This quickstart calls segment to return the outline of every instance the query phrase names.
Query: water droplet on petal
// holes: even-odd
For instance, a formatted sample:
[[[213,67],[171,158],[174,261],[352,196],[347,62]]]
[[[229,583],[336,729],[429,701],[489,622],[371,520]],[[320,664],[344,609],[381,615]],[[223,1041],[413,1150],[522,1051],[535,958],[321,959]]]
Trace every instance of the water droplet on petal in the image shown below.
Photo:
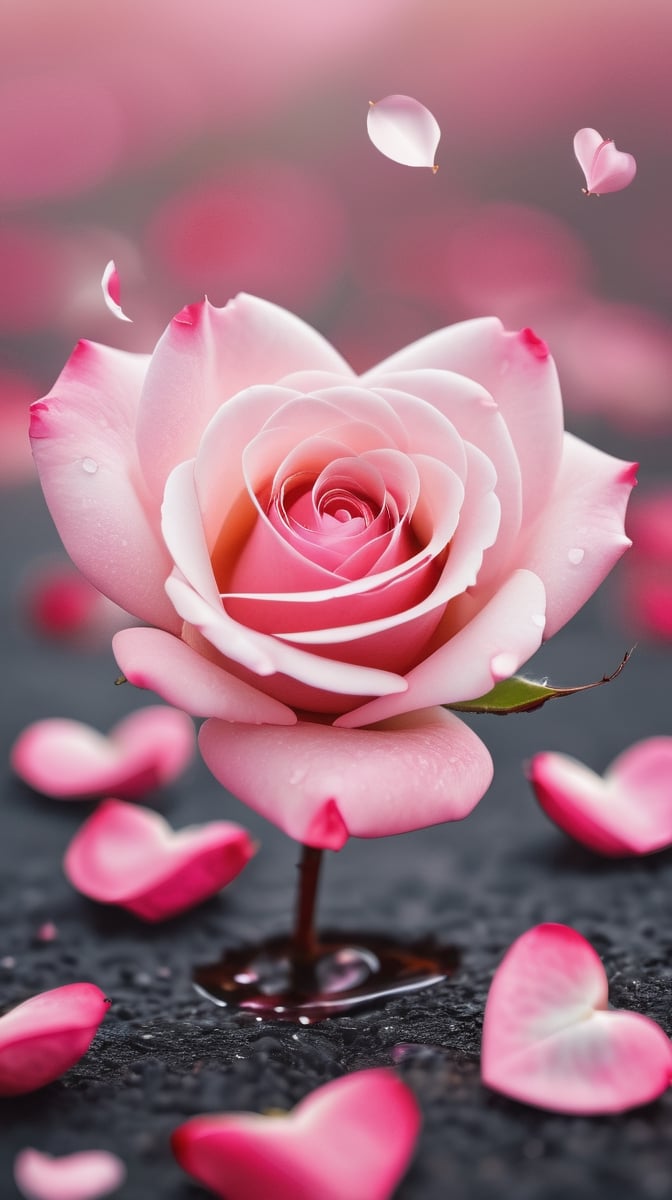
[[[110,312],[118,319],[132,324],[132,319],[125,314],[120,303],[120,284],[118,274],[114,260],[110,260],[106,266],[101,281],[101,286],[105,303]]]
[[[574,565],[578,565],[584,560],[585,552],[583,549],[574,547],[568,551],[568,560]]]
[[[395,94],[376,102],[371,101],[367,121],[367,128],[370,140],[382,154],[396,162],[413,167],[430,167],[435,173],[438,168],[433,160],[442,132],[432,113],[421,103],[409,96]]]
[[[518,660],[516,656],[510,653],[503,652],[493,656],[490,662],[490,667],[493,677],[496,681],[506,679],[513,675],[518,665]]]
[[[531,619],[532,619],[533,624],[542,629],[545,627],[546,621],[546,616],[543,614],[533,614]]]
[[[82,469],[88,474],[94,475],[98,469],[98,464],[94,459],[87,457],[82,460]]]

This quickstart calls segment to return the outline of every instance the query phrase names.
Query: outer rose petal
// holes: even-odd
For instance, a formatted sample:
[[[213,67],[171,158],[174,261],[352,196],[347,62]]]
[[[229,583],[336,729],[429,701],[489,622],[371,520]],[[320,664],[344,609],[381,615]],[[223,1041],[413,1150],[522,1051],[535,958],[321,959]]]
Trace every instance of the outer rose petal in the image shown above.
[[[530,540],[520,554],[519,565],[535,572],[545,583],[547,594],[547,621],[544,637],[549,638],[570,619],[593,593],[623,553],[631,544],[624,531],[624,519],[627,502],[635,480],[636,465],[615,458],[566,433],[563,457],[553,496],[531,533]]]
[[[271,1118],[246,1112],[197,1117],[180,1126],[172,1136],[173,1151],[181,1166],[217,1195],[230,1200],[357,1200],[389,1200],[406,1169],[419,1132],[420,1116],[413,1093],[390,1070],[376,1069],[354,1073],[328,1083],[304,1099],[288,1116]]]
[[[127,679],[136,686],[154,690],[164,699],[194,716],[215,716],[226,721],[291,725],[296,723],[295,713],[288,707],[235,677],[194,650],[184,642],[162,631],[148,628],[130,628],[119,632],[114,638],[112,645],[117,662]]]
[[[37,1089],[56,1079],[78,1061],[88,1049],[110,1003],[96,986],[90,983],[75,983],[35,995],[0,1018],[0,1096],[18,1095]]]
[[[507,333],[497,318],[484,318],[456,324],[428,335],[392,356],[366,374],[362,380],[370,387],[385,387],[387,373],[433,368],[455,371],[482,385],[495,399],[507,425],[520,463],[523,489],[523,528],[532,521],[548,500],[560,464],[564,423],[561,394],[554,362],[543,342],[527,329],[517,333]]]
[[[161,538],[158,505],[153,512],[138,466],[135,437],[136,411],[150,356],[132,354],[81,341],[48,396],[32,405],[30,433],[33,451],[46,501],[68,553],[85,576],[108,597],[134,615],[177,633],[181,625],[162,587],[172,565]]]
[[[349,730],[302,720],[290,731],[275,726],[248,727],[210,719],[201,729],[200,746],[206,764],[227,788],[298,841],[321,848],[340,849],[349,836],[372,837],[396,834],[467,816],[487,789],[492,777],[492,761],[482,742],[454,715],[438,707],[396,718],[374,728]]]
[[[266,301],[241,293],[223,308],[215,308],[207,301],[187,307],[172,320],[157,346],[148,371],[138,413],[137,438],[138,452],[144,476],[157,501],[161,499],[166,478],[177,464],[195,456],[204,428],[220,406],[245,387],[274,382],[291,372],[313,368],[352,377],[351,368],[318,332],[285,310]]]

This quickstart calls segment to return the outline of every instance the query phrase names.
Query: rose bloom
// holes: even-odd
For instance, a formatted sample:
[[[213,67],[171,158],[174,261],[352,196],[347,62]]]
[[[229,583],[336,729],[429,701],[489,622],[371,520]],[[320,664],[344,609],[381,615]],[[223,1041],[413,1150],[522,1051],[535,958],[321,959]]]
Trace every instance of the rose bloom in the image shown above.
[[[196,716],[210,717],[201,730],[201,753],[220,782],[295,838],[316,847],[340,848],[349,835],[366,837],[398,833],[467,815],[489,786],[491,758],[477,736],[443,705],[478,697],[511,674],[584,603],[628,545],[622,524],[634,469],[565,433],[555,366],[543,342],[530,331],[507,333],[495,318],[474,320],[433,333],[359,377],[321,336],[297,318],[267,302],[242,294],[221,310],[204,301],[176,315],[150,357],[81,342],[51,392],[32,407],[31,437],[44,494],[69,554],[95,587],[152,628],[132,627],[116,635],[113,649],[125,677]]]

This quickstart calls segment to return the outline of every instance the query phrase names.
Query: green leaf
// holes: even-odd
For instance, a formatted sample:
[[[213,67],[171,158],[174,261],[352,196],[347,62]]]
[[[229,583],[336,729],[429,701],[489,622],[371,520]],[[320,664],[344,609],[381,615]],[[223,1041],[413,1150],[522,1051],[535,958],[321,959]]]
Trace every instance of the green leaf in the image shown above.
[[[614,672],[588,684],[562,688],[553,687],[544,682],[529,680],[519,676],[513,676],[496,684],[494,688],[484,696],[472,700],[450,704],[445,706],[452,711],[504,715],[516,712],[529,712],[541,707],[550,700],[572,695],[599,687],[612,681],[622,672],[633,651],[628,650]]]

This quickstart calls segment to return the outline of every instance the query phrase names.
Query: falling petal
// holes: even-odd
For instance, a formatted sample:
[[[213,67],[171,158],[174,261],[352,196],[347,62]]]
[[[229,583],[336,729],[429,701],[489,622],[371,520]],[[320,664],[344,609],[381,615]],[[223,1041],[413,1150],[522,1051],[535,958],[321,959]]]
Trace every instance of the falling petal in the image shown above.
[[[114,260],[110,260],[104,270],[101,283],[105,303],[112,314],[120,320],[131,323],[132,319],[125,314],[120,303],[120,284],[119,277]]]
[[[371,101],[367,119],[367,127],[370,140],[382,154],[396,162],[409,166],[431,168],[434,173],[438,170],[434,158],[441,134],[439,125],[432,113],[423,105],[411,97],[403,95],[391,95],[378,102]]]
[[[574,153],[585,176],[586,186],[583,190],[586,195],[599,195],[621,190],[629,185],[635,177],[637,167],[635,159],[631,154],[617,150],[612,138],[604,138],[593,128],[585,128],[578,131],[574,138]]]
[[[60,1157],[55,1157],[32,1148],[26,1148],[17,1155],[14,1164],[14,1177],[18,1189],[27,1200],[97,1200],[120,1187],[126,1176],[125,1164],[115,1155],[104,1150],[88,1150]]]

